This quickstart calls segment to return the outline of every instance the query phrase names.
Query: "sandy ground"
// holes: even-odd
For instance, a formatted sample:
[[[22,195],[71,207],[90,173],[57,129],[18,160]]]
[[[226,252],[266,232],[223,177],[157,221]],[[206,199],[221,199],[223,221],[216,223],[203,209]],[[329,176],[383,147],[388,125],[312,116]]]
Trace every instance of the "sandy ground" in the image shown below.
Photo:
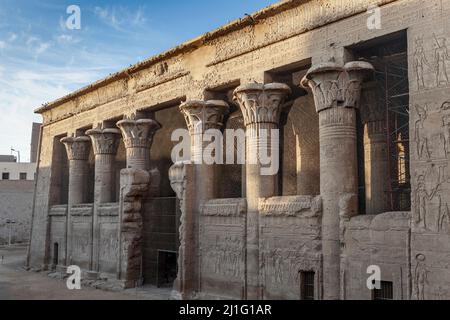
[[[13,246],[9,248],[0,246],[0,300],[164,300],[169,298],[170,293],[170,289],[161,289],[154,287],[145,287],[137,289],[132,289],[116,292],[106,291],[84,286],[79,290],[68,290],[65,281],[51,278],[44,272],[37,273],[23,270],[27,250],[25,246]]]

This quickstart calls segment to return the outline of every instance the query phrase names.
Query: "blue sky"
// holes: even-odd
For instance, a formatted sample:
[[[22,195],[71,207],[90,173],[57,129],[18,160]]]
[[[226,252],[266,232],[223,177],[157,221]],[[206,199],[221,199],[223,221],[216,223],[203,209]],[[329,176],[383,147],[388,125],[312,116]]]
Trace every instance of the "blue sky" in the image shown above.
[[[10,147],[21,150],[21,161],[28,161],[31,129],[31,121],[41,122],[41,116],[33,114],[33,110],[43,103],[51,101],[111,73],[166,50],[203,33],[214,29],[247,13],[251,13],[278,1],[274,0],[194,0],[137,1],[97,0],[92,1],[32,0],[0,0],[0,154],[10,154]],[[66,20],[70,15],[65,12],[69,5],[79,5],[81,12],[81,30],[71,30],[66,27]]]

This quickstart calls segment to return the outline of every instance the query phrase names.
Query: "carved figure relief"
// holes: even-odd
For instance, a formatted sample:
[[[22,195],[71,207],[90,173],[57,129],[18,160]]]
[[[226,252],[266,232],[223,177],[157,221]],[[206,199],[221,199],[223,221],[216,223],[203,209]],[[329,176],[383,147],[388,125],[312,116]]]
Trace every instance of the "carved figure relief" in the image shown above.
[[[447,232],[450,221],[450,214],[448,201],[445,195],[450,186],[450,179],[446,173],[447,166],[442,165],[440,166],[431,165],[426,171],[417,175],[416,185],[414,191],[414,223],[420,228],[437,232]]]
[[[413,288],[413,297],[418,300],[425,300],[425,288],[428,283],[428,275],[429,271],[428,271],[425,263],[426,257],[420,253],[415,256],[416,265],[414,269]]]
[[[226,277],[232,277],[237,278],[243,274],[242,266],[244,262],[243,258],[244,256],[244,249],[240,235],[222,235],[216,234],[214,240],[210,239],[213,245],[207,245],[204,249],[204,256],[207,263],[202,264],[204,268],[206,268],[216,274]]]
[[[449,80],[447,72],[447,67],[446,63],[450,58],[447,47],[446,43],[446,39],[444,38],[437,39],[435,35],[433,35],[436,43],[435,53],[436,67],[436,82],[438,87],[442,86],[446,86],[449,84]]]
[[[424,127],[425,120],[427,119],[427,105],[425,104],[424,108],[419,105],[415,105],[415,109],[418,116],[418,120],[416,120],[415,125],[415,136],[417,155],[419,159],[422,159],[425,155],[428,160],[430,156],[428,145],[428,138],[423,135]]]
[[[415,42],[416,46],[413,57],[413,63],[416,79],[418,90],[426,88],[425,84],[424,75],[424,67],[427,66],[428,68],[432,68],[431,67],[427,60],[424,49],[423,44],[423,40],[421,37],[417,38]]]
[[[427,161],[448,159],[450,151],[450,103],[445,102],[440,105],[426,103],[423,105],[416,104],[414,107],[417,119],[415,120],[414,129],[414,138],[415,142],[417,159]]]
[[[425,49],[423,37],[417,37],[415,41],[415,47],[413,55],[413,65],[417,89],[418,91],[435,87],[447,87],[450,83],[448,75],[448,62],[450,61],[450,57],[445,37],[438,37],[433,33],[433,44],[430,43],[430,48],[434,48],[431,54],[431,57],[427,58]]]

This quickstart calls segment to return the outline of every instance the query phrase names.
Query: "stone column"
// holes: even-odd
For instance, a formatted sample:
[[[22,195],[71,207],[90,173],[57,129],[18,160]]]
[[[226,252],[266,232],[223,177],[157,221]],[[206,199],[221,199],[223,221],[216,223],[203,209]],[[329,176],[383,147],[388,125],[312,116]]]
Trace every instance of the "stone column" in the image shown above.
[[[310,87],[314,96],[316,110],[319,114],[320,164],[320,191],[323,201],[322,234],[323,276],[323,299],[340,299],[340,237],[339,232],[340,228],[339,207],[343,200],[350,199],[355,203],[349,203],[345,206],[353,207],[357,205],[358,183],[357,164],[356,113],[360,97],[361,85],[364,79],[374,68],[367,62],[350,62],[343,66],[330,62],[316,65],[310,68],[302,81],[302,87]]]
[[[186,166],[193,174],[188,182],[190,185],[195,180],[195,192],[188,192],[184,200],[179,196],[182,213],[181,217],[179,239],[180,237],[180,271],[178,281],[182,281],[178,286],[181,290],[181,296],[186,297],[199,290],[198,285],[198,281],[199,277],[197,253],[198,248],[199,214],[202,203],[207,200],[217,197],[218,192],[218,171],[217,164],[206,164],[203,158],[203,152],[205,147],[212,142],[204,142],[204,136],[206,131],[211,129],[220,130],[223,126],[224,115],[228,113],[229,107],[226,102],[219,100],[211,100],[207,101],[197,100],[191,100],[185,102],[180,105],[180,110],[184,116],[188,127],[191,139],[191,161],[194,166]],[[177,184],[177,176],[181,171],[178,163],[171,166],[170,175],[172,187]],[[180,192],[176,190],[178,196]]]
[[[128,288],[138,286],[142,284],[142,233],[143,228],[142,209],[144,205],[144,200],[149,187],[150,181],[149,166],[150,150],[153,140],[153,136],[160,126],[155,120],[149,119],[141,119],[137,120],[129,119],[118,121],[117,125],[121,130],[126,150],[127,160],[127,168],[122,170],[120,174],[119,227],[118,234],[119,242],[118,265],[117,269],[118,277],[124,288]]]
[[[137,120],[125,119],[118,122],[117,125],[121,130],[126,150],[127,164],[127,168],[135,169],[148,170],[149,168],[149,164],[150,150],[153,140],[154,133],[161,127],[155,120],[149,119],[141,119]]]
[[[67,247],[65,261],[66,265],[71,265],[71,256],[72,246],[71,241],[72,235],[71,206],[78,204],[83,204],[86,200],[86,190],[88,170],[88,160],[90,152],[90,138],[86,136],[82,136],[78,137],[66,137],[59,140],[65,145],[69,162],[69,175],[68,198],[68,209],[66,223],[66,245]]]
[[[366,214],[379,214],[388,211],[388,195],[387,193],[389,189],[388,172],[387,136],[386,125],[385,109],[378,105],[376,97],[376,86],[364,86],[361,104],[361,115],[364,125],[364,150],[365,172],[365,200]]]
[[[196,166],[196,178],[198,191],[197,193],[198,197],[197,202],[199,205],[201,200],[206,200],[211,199],[217,196],[217,168],[216,164],[205,164],[203,160],[203,149],[212,142],[204,142],[203,139],[205,132],[210,129],[222,130],[223,124],[223,118],[229,111],[229,107],[226,102],[219,100],[210,100],[208,101],[194,100],[184,102],[180,105],[180,109],[185,118],[186,122],[191,138],[191,159]]]
[[[177,259],[177,277],[175,281],[171,295],[172,299],[180,300],[189,299],[194,292],[198,290],[197,271],[196,267],[197,255],[196,237],[195,233],[196,229],[196,216],[194,208],[194,199],[196,191],[195,174],[193,165],[189,162],[176,162],[169,170],[170,183],[178,198],[181,213],[178,230],[179,234],[179,247]]]
[[[108,128],[104,129],[95,129],[89,130],[85,133],[91,137],[93,149],[95,156],[95,172],[94,201],[100,203],[107,203],[113,201],[114,197],[114,176],[115,178],[114,166],[115,158],[120,140],[119,140],[121,132],[117,129]]]
[[[247,239],[247,270],[246,299],[257,299],[261,297],[261,292],[259,274],[259,217],[258,206],[259,198],[276,196],[278,188],[277,172],[270,174],[261,170],[268,167],[260,162],[262,156],[270,154],[279,158],[279,141],[272,145],[273,129],[278,130],[283,100],[291,91],[287,85],[279,83],[262,84],[253,83],[240,86],[234,92],[234,98],[240,106],[244,119],[246,130],[246,194],[248,210],[246,235]]]
[[[115,170],[114,166],[116,153],[118,148],[120,135],[120,130],[111,128],[106,128],[104,129],[94,129],[86,131],[86,135],[90,136],[95,156],[95,173],[94,196],[94,212],[92,222],[92,245],[91,270],[95,271],[99,271],[99,252],[100,230],[98,211],[99,204],[112,202],[114,198],[115,188],[115,184],[114,180],[115,176]]]

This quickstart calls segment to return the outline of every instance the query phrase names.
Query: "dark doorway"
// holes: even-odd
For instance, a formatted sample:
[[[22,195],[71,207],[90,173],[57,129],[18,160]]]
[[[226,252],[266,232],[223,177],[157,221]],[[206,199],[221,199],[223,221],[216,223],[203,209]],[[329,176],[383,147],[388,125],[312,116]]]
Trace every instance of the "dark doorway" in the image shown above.
[[[410,168],[409,157],[410,153],[409,128],[409,93],[407,35],[405,30],[396,33],[377,38],[350,48],[356,59],[370,62],[375,68],[374,78],[370,88],[363,88],[362,97],[371,90],[374,100],[372,114],[380,113],[384,122],[384,133],[386,137],[386,156],[382,161],[386,162],[387,169],[385,190],[386,200],[385,211],[407,211],[411,209],[410,197],[411,190],[410,181]],[[364,202],[365,189],[363,139],[361,120],[359,126],[358,140],[359,144],[359,176],[360,204]],[[360,212],[365,212],[364,208],[360,208]]]
[[[171,287],[177,275],[177,255],[175,251],[158,250],[157,263],[157,287]]]
[[[59,259],[59,245],[58,243],[54,243],[53,248],[53,263],[52,263],[54,268],[58,265]]]

